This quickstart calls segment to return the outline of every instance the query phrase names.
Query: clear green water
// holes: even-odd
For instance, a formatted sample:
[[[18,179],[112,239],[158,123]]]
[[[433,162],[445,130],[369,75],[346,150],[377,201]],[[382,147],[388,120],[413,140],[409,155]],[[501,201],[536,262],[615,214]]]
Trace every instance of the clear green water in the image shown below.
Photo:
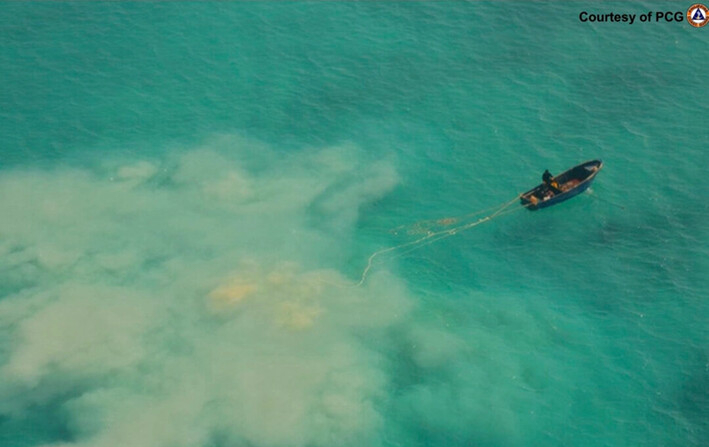
[[[709,63],[709,31],[682,24],[580,24],[579,11],[641,13],[678,7],[671,3],[403,3],[162,3],[4,3],[0,11],[0,368],[0,444],[4,446],[533,446],[706,445],[709,434],[708,234],[706,123],[709,109],[704,93]],[[506,201],[537,183],[544,168],[557,172],[594,157],[606,162],[591,192],[546,211],[515,213],[401,256],[381,256],[363,287],[354,287],[371,252],[419,237],[388,230],[427,219],[461,215]]]

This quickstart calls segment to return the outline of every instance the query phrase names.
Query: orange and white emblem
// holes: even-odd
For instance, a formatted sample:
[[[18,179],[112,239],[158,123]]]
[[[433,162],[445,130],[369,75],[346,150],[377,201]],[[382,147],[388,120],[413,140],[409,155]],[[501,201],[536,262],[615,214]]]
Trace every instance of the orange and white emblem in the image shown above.
[[[687,19],[690,24],[691,25],[698,28],[706,25],[709,21],[709,9],[702,4],[693,4],[687,11]]]

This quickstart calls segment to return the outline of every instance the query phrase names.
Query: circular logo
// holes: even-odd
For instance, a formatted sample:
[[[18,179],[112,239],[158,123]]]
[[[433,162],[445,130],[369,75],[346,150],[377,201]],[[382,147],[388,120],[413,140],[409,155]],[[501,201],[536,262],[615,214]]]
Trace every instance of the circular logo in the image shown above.
[[[709,21],[709,9],[702,4],[693,4],[687,11],[687,19],[690,25],[698,28],[706,25]]]

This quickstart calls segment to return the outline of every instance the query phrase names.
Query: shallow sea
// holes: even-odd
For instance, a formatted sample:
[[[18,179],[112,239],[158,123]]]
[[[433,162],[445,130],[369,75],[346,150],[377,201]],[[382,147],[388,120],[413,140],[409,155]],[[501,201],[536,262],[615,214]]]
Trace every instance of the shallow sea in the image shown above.
[[[706,75],[709,71],[709,27],[697,30],[684,23],[580,24],[579,11],[639,13],[678,9],[677,3],[319,2],[83,2],[3,3],[0,17],[0,446],[260,447],[297,446],[700,446],[709,443],[709,266]],[[588,159],[602,159],[605,165],[589,192],[553,208],[531,213],[514,205],[497,218],[440,240],[402,247],[377,256],[362,285],[357,285],[371,253],[471,222],[537,184],[544,169],[557,173]]]

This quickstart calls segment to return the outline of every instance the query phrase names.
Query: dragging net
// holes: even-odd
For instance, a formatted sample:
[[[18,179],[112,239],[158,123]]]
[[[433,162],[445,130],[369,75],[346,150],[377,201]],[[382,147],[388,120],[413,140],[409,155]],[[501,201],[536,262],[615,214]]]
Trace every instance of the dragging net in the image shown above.
[[[495,206],[459,216],[430,220],[421,221],[411,225],[397,227],[390,231],[394,234],[418,235],[418,238],[398,245],[381,249],[376,251],[370,255],[366,266],[357,285],[362,285],[366,280],[368,273],[375,264],[375,259],[387,254],[401,256],[412,251],[470,229],[499,217],[521,210],[525,207],[509,208],[518,201],[519,196],[512,199]]]

